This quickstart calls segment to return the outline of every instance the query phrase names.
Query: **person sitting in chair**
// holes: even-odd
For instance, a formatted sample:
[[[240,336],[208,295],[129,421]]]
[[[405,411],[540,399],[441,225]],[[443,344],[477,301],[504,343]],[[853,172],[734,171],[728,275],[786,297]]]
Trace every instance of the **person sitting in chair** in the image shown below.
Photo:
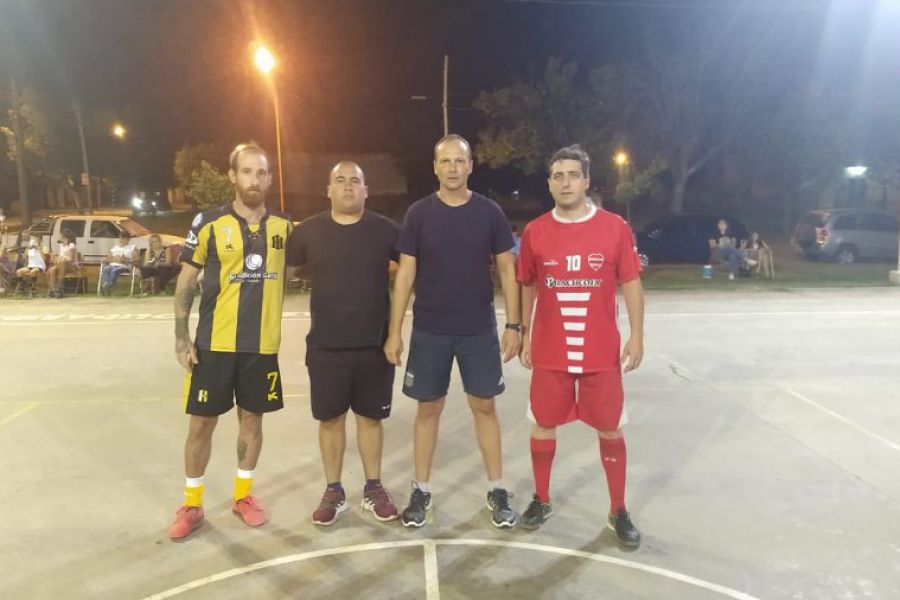
[[[31,293],[34,293],[35,288],[38,277],[47,270],[45,255],[48,250],[41,245],[41,237],[28,234],[25,249],[24,265],[23,265],[15,271],[16,276],[29,285]]]
[[[728,222],[724,219],[719,219],[716,232],[709,238],[710,254],[710,262],[718,261],[724,265],[728,273],[729,280],[734,280],[743,263],[743,258],[741,253],[737,247],[737,240],[730,232]]]
[[[750,266],[756,266],[756,275],[771,278],[774,276],[773,254],[769,245],[761,238],[759,233],[755,231],[751,233],[749,240],[742,240],[742,250],[746,260]]]
[[[78,270],[77,260],[76,237],[71,230],[65,228],[62,232],[62,239],[60,242],[58,252],[53,260],[53,264],[48,271],[48,282],[49,290],[48,295],[52,298],[64,298],[63,280],[66,275]]]
[[[145,254],[140,270],[142,278],[149,283],[149,294],[154,295],[158,294],[165,289],[166,284],[170,281],[175,273],[175,267],[172,262],[169,250],[163,246],[160,236],[156,234],[152,234],[149,239],[149,246]]]
[[[107,260],[107,265],[102,268],[100,276],[101,280],[100,290],[102,295],[107,296],[111,295],[111,289],[120,275],[128,272],[139,261],[139,253],[135,245],[130,242],[130,234],[123,230],[120,232],[118,243],[110,248]]]

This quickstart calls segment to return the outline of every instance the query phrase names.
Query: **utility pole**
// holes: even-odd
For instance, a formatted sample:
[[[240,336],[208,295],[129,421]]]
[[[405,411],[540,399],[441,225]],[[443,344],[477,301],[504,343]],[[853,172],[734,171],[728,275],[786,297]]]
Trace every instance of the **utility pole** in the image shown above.
[[[92,214],[92,195],[90,174],[82,117],[79,105],[77,103],[72,106],[75,114],[79,134],[83,165],[82,184],[85,188],[86,192],[86,206],[88,214]]]
[[[443,99],[442,103],[443,115],[443,124],[444,136],[448,136],[449,132],[448,107],[448,79],[449,57],[446,53],[444,56],[443,79]]]
[[[32,213],[27,191],[27,180],[25,166],[25,149],[24,136],[22,132],[21,121],[21,104],[16,84],[15,79],[11,79],[11,90],[13,106],[12,122],[15,145],[16,164],[18,184],[18,191],[19,201],[22,213],[23,226],[26,227],[30,226],[32,221]]]

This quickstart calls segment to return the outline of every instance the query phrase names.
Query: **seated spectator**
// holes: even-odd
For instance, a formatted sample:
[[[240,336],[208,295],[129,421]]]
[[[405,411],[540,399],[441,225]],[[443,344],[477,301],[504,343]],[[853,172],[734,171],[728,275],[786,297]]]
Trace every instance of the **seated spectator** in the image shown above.
[[[741,246],[747,263],[750,267],[755,266],[757,275],[768,277],[772,277],[774,273],[774,263],[772,250],[768,244],[761,238],[759,232],[752,232],[749,240],[743,240]]]
[[[62,239],[60,243],[58,252],[53,259],[53,264],[48,271],[48,283],[49,289],[48,296],[62,299],[64,295],[63,284],[63,279],[68,273],[72,273],[78,270],[77,260],[76,239],[74,234],[68,229],[62,230]]]
[[[25,247],[25,251],[24,264],[15,271],[16,276],[25,281],[31,283],[32,291],[38,277],[47,270],[47,268],[45,256],[48,252],[47,248],[41,246],[41,237],[34,235],[28,235]]]
[[[737,241],[734,236],[730,233],[728,222],[724,219],[720,219],[717,225],[717,230],[709,239],[710,251],[710,262],[721,262],[725,267],[728,273],[729,280],[734,280],[743,263],[743,257],[737,246]]]
[[[142,278],[149,283],[149,294],[155,295],[160,293],[176,272],[169,249],[163,247],[160,235],[152,234],[149,239],[149,246],[144,256],[144,260],[140,268]]]
[[[102,295],[107,296],[111,295],[111,290],[119,276],[130,271],[132,267],[136,266],[139,260],[139,252],[134,244],[130,243],[130,235],[124,230],[120,232],[118,242],[110,250],[107,259],[107,264],[103,267],[100,275],[101,281],[100,290]]]
[[[9,286],[9,281],[14,271],[14,266],[9,257],[6,244],[0,241],[0,295],[5,295],[6,292]]]

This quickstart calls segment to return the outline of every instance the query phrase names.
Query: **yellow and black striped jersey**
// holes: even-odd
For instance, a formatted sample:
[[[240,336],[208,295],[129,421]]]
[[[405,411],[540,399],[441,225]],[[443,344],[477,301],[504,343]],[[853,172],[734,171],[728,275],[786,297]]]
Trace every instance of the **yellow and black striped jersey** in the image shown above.
[[[226,352],[247,352],[276,355],[280,345],[282,308],[285,283],[285,247],[293,226],[289,218],[269,211],[259,224],[250,225],[229,204],[198,214],[194,219],[182,253],[182,260],[203,270],[203,286],[195,344],[198,348]]]

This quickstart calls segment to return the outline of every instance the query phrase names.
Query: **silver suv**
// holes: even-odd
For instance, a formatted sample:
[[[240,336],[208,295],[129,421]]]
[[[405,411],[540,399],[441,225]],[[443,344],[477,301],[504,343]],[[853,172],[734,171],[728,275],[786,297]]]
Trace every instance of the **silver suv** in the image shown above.
[[[799,247],[807,257],[814,260],[820,258],[831,259],[843,264],[849,264],[861,259],[896,259],[898,251],[898,222],[896,218],[884,212],[855,208],[827,209],[811,211],[800,220],[793,235],[792,243]]]

